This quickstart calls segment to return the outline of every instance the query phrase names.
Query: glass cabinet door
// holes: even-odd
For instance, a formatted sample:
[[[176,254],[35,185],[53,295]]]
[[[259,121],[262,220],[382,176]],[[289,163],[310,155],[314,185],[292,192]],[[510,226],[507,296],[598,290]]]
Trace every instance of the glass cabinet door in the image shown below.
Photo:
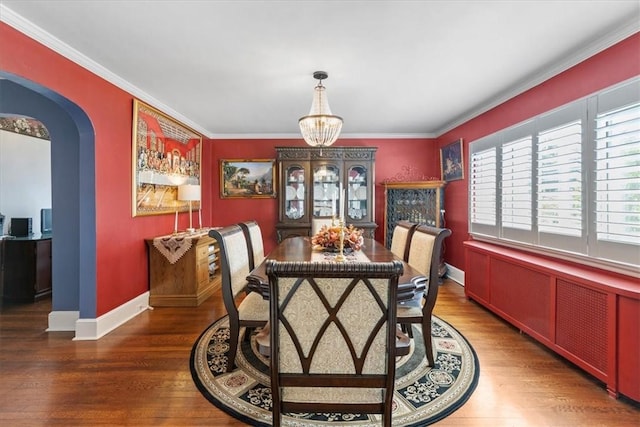
[[[312,213],[314,217],[338,217],[339,213],[340,199],[340,185],[339,187],[340,177],[339,168],[335,165],[322,165],[313,167],[313,211]]]
[[[360,220],[365,217],[366,219],[369,200],[368,193],[367,171],[366,167],[359,165],[349,167],[347,174],[348,185],[347,186],[347,206],[345,209],[345,214],[349,219],[356,220]]]
[[[305,172],[303,167],[298,165],[287,166],[285,174],[286,183],[284,200],[285,200],[284,212],[286,217],[293,220],[297,220],[302,218],[306,215],[305,208]]]

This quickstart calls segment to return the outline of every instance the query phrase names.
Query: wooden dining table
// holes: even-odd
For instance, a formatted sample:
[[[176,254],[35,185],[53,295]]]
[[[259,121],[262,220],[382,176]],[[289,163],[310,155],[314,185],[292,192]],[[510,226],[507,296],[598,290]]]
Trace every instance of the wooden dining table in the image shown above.
[[[335,262],[336,253],[312,246],[311,237],[298,236],[284,239],[265,259],[262,263],[254,268],[247,277],[248,289],[262,294],[265,299],[269,299],[269,281],[266,271],[267,260],[284,261]],[[364,243],[359,251],[348,251],[344,253],[346,259],[342,262],[362,261],[385,262],[396,260],[403,261],[403,272],[398,281],[398,302],[409,302],[421,297],[422,293],[417,293],[415,284],[419,279],[424,277],[420,272],[396,256],[382,244],[373,239],[365,238]],[[260,353],[269,356],[269,325],[267,324],[256,336]],[[408,355],[410,341],[408,336],[398,328],[397,336],[396,356]]]
[[[269,283],[266,271],[266,261],[270,259],[277,261],[322,261],[335,262],[336,253],[312,247],[311,237],[303,237],[299,236],[286,238],[270,252],[263,262],[252,270],[247,278],[249,290],[260,292],[266,300],[269,296]],[[398,297],[399,301],[409,300],[415,287],[416,279],[424,277],[420,272],[396,256],[382,244],[373,239],[365,238],[360,251],[345,251],[346,260],[343,262],[358,261],[389,262],[395,260],[403,261],[403,273],[398,282],[399,292]]]

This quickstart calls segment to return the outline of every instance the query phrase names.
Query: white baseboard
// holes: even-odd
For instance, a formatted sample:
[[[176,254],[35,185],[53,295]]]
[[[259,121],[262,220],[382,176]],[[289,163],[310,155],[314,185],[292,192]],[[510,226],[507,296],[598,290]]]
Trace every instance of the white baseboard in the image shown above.
[[[447,272],[446,276],[461,285],[464,286],[465,281],[465,272],[451,265],[447,264],[446,263],[447,268]]]
[[[56,331],[75,331],[76,327],[76,322],[79,318],[79,311],[52,311],[48,317],[48,327],[46,330],[47,332]]]
[[[96,340],[107,334],[149,308],[149,292],[146,292],[137,297],[95,319],[77,319],[75,326],[76,335],[73,340]]]

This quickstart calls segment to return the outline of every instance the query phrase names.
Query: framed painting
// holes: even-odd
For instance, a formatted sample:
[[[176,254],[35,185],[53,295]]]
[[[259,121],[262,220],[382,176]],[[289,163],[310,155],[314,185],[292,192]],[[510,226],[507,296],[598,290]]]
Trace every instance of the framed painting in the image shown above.
[[[202,136],[192,129],[147,104],[135,99],[133,107],[133,142],[132,146],[133,180],[133,216],[167,214],[189,210],[189,202],[178,200],[178,187],[183,184],[200,185],[201,155]],[[194,201],[192,207],[199,210],[200,201]]]
[[[440,149],[441,175],[441,179],[446,182],[464,179],[463,146],[463,139],[461,138],[454,142],[445,146]]]
[[[228,160],[220,159],[220,170],[221,178],[220,180],[221,198],[276,198],[275,173],[275,159],[262,159],[250,160],[232,159]]]

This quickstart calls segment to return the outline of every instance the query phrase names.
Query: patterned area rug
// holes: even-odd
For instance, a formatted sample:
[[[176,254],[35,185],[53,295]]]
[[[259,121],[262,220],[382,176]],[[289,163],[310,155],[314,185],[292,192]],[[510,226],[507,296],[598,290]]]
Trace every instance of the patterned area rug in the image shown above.
[[[398,358],[397,362],[393,416],[393,427],[403,426],[420,427],[432,424],[444,418],[463,405],[477,386],[479,367],[476,354],[465,338],[449,324],[434,316],[432,323],[432,334],[436,355],[434,368],[427,366],[420,328],[414,325],[414,338],[409,355]],[[242,339],[237,358],[237,368],[226,374],[229,332],[227,316],[215,322],[204,331],[194,345],[190,361],[192,377],[198,388],[209,401],[235,418],[254,426],[271,426],[271,399],[268,358],[261,356],[257,350],[254,337],[250,341]],[[283,416],[283,425],[319,427],[338,426],[368,427],[380,425],[380,415],[352,414],[295,413]]]

